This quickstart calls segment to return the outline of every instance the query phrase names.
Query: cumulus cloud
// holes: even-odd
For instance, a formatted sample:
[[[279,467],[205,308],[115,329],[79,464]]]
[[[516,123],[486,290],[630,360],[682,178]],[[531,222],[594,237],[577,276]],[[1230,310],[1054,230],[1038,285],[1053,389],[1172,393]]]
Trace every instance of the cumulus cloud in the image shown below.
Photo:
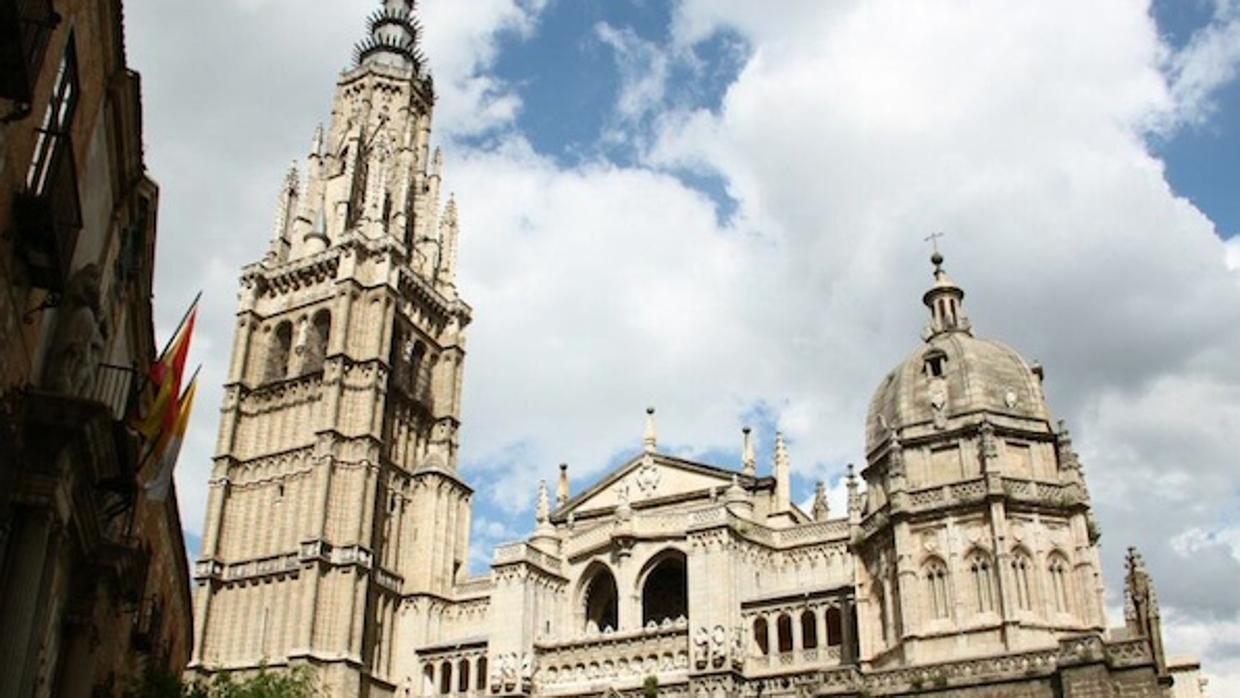
[[[863,459],[863,419],[871,391],[885,372],[918,346],[929,267],[921,237],[942,229],[949,270],[968,292],[967,306],[979,334],[1004,340],[1047,365],[1050,406],[1073,425],[1103,526],[1107,581],[1114,597],[1125,545],[1140,543],[1176,622],[1168,624],[1173,651],[1202,652],[1220,681],[1236,681],[1238,652],[1205,639],[1240,624],[1235,592],[1225,587],[1240,571],[1234,551],[1235,461],[1240,445],[1240,243],[1220,241],[1209,218],[1171,190],[1144,140],[1152,124],[1208,116],[1210,95],[1234,76],[1234,4],[1219,1],[1215,20],[1178,55],[1162,42],[1147,9],[1135,3],[783,2],[775,13],[763,4],[686,0],[677,6],[669,46],[655,47],[618,26],[596,25],[593,36],[613,48],[624,87],[616,102],[628,138],[649,145],[634,166],[599,159],[567,166],[533,150],[514,123],[521,95],[490,74],[503,36],[537,40],[539,3],[425,2],[426,44],[442,96],[436,121],[449,150],[448,185],[457,191],[464,228],[460,287],[476,310],[465,380],[463,451],[469,477],[479,488],[473,556],[481,565],[493,540],[520,532],[538,481],[567,459],[576,489],[639,447],[644,406],[657,405],[661,445],[687,455],[737,451],[736,427],[760,404],[788,434],[798,481],[829,480],[833,510],[842,511],[842,466]],[[315,121],[327,115],[333,76],[360,32],[357,8],[266,2],[131,1],[129,7],[132,62],[146,76],[151,168],[164,185],[158,287],[164,328],[180,311],[165,301],[209,289],[198,350],[210,377],[179,474],[187,526],[199,528],[218,396],[232,325],[234,269],[262,254],[281,163],[303,151]],[[721,104],[700,108],[678,98],[674,67],[723,32],[749,49]],[[683,170],[714,173],[736,201],[736,214],[720,222],[715,201],[674,175]],[[491,132],[485,148],[462,137]],[[298,32],[271,31],[293,20]],[[225,35],[237,48],[219,55]]]

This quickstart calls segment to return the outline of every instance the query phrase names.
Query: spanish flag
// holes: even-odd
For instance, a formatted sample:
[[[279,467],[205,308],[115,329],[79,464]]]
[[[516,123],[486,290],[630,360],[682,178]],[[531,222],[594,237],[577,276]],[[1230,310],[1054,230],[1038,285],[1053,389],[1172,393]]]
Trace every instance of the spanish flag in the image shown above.
[[[185,391],[176,402],[177,412],[171,429],[162,432],[153,452],[158,466],[155,476],[144,486],[148,498],[154,501],[163,501],[167,496],[172,483],[173,471],[183,442],[192,408],[197,386],[197,374],[195,374]]]
[[[132,423],[133,428],[149,441],[159,438],[161,434],[173,427],[179,412],[177,405],[186,361],[195,323],[198,306],[198,297],[194,302],[159,359],[151,367],[148,377],[148,384],[155,393],[155,397],[148,412],[141,418]]]

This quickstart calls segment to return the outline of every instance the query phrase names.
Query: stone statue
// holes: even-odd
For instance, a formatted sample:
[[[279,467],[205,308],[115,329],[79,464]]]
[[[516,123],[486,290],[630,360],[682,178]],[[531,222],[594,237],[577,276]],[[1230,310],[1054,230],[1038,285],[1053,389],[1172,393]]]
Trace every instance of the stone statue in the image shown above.
[[[70,278],[60,307],[43,377],[43,386],[51,392],[80,397],[89,397],[93,391],[98,367],[103,358],[106,329],[103,323],[100,306],[100,271],[96,265],[90,264],[76,271]]]

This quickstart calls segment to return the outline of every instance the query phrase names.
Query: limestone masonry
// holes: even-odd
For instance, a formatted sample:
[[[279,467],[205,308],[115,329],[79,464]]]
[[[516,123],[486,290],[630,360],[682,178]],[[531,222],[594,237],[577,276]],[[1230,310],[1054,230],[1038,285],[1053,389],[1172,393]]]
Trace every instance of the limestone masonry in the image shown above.
[[[442,157],[429,149],[434,90],[417,47],[419,30],[411,0],[385,0],[339,82],[330,127],[315,133],[304,172],[289,172],[266,257],[245,268],[201,555],[196,564],[194,675],[305,664],[316,668],[331,696],[516,695],[705,695],[1202,696],[1196,663],[1169,663],[1163,648],[1157,600],[1138,553],[1129,554],[1124,628],[1108,629],[1090,496],[1067,429],[1053,422],[1042,388],[1042,369],[1000,343],[976,337],[963,308],[964,295],[935,255],[924,342],[880,382],[866,419],[866,467],[849,475],[847,511],[830,512],[821,485],[810,513],[790,500],[790,456],[778,436],[770,474],[759,472],[750,433],[745,434],[740,472],[661,454],[651,410],[641,451],[597,483],[573,493],[564,467],[553,498],[544,483],[539,492],[536,529],[530,539],[497,548],[489,573],[473,578],[467,570],[472,490],[457,471],[461,381],[470,311],[454,284],[459,230],[455,203],[440,201]]]

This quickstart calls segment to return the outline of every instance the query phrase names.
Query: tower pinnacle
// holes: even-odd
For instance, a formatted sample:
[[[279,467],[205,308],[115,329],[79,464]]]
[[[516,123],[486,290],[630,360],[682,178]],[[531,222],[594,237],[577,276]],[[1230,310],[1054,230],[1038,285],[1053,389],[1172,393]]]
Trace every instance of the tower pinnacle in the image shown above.
[[[931,261],[934,266],[934,285],[923,295],[923,303],[930,309],[931,319],[925,333],[926,339],[948,332],[960,332],[971,333],[971,324],[962,309],[964,292],[947,274],[943,267],[944,257],[938,250],[937,246],[931,257]]]
[[[416,0],[382,0],[380,9],[376,10],[368,19],[369,35],[355,46],[355,60],[358,66],[381,65],[422,72],[424,58],[418,45],[421,29],[415,13]]]

